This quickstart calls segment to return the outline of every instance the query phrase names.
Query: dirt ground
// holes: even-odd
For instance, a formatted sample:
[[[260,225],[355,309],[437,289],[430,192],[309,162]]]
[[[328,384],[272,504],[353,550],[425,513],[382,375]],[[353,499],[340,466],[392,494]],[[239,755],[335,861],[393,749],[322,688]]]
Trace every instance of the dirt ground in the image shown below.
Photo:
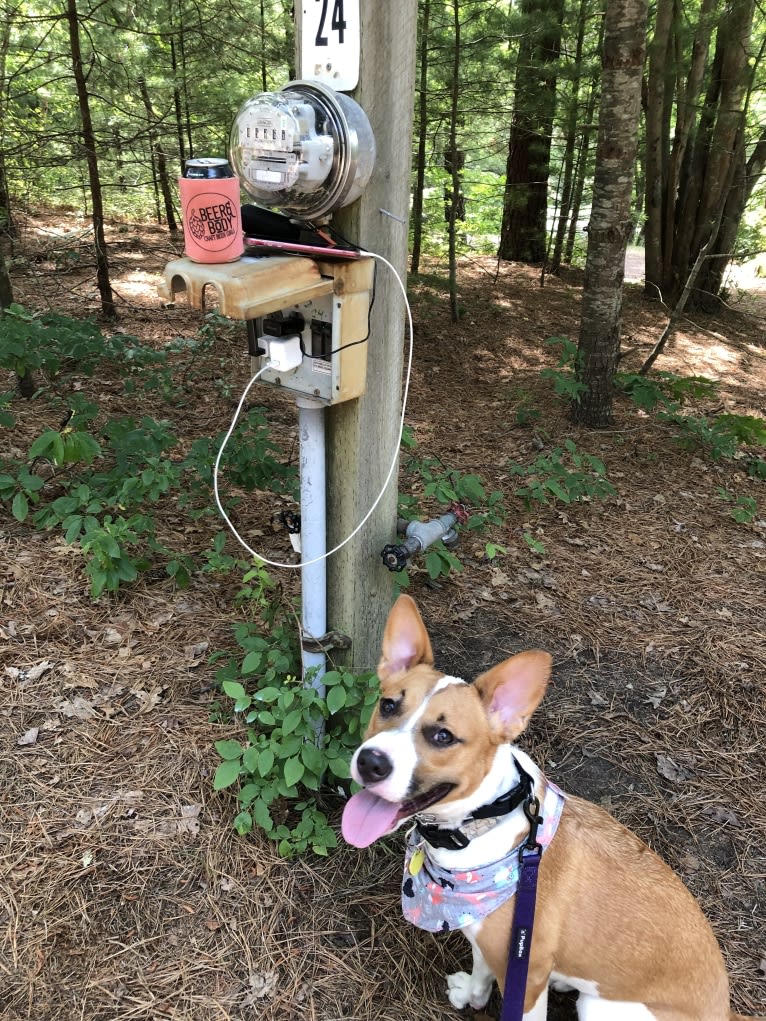
[[[750,479],[739,465],[678,447],[673,429],[620,397],[611,431],[575,429],[539,370],[556,362],[546,336],[577,337],[582,278],[575,271],[544,283],[527,267],[472,258],[461,265],[461,322],[450,323],[443,281],[446,268],[435,264],[411,287],[417,335],[409,417],[422,456],[437,456],[449,468],[478,473],[507,496],[508,522],[492,536],[507,552],[488,562],[482,537],[462,537],[463,573],[432,584],[422,566],[413,569],[412,588],[429,627],[441,669],[468,677],[523,647],[545,647],[555,655],[554,680],[522,744],[564,789],[602,803],[676,868],[702,905],[723,947],[738,1011],[766,1014],[766,699],[766,508],[763,484]],[[342,845],[330,858],[283,861],[259,835],[244,839],[233,833],[234,798],[212,790],[216,740],[233,736],[231,724],[210,722],[216,694],[209,654],[232,646],[234,580],[200,574],[184,592],[155,570],[113,596],[92,602],[77,554],[58,535],[35,532],[4,514],[0,521],[3,581],[0,609],[0,770],[0,1015],[9,1021],[184,1019],[199,1021],[429,1021],[459,1018],[444,996],[444,973],[467,964],[466,944],[458,934],[440,940],[404,924],[398,905],[402,842],[398,836],[362,852]],[[757,294],[746,309],[688,320],[657,368],[721,379],[719,392],[690,411],[766,415],[766,342]],[[15,298],[33,308],[95,314],[98,305],[84,249],[85,224],[65,216],[29,219],[14,262]],[[244,347],[221,335],[187,383],[184,402],[167,409],[157,394],[139,401],[124,394],[117,374],[80,382],[111,413],[168,415],[185,441],[224,429],[249,372]],[[162,231],[123,225],[111,229],[113,269],[124,331],[158,343],[196,333],[200,317],[181,306],[164,307],[156,295],[158,272],[176,250]],[[567,439],[603,460],[617,495],[607,501],[526,509],[514,496],[508,462],[527,464]],[[624,311],[625,367],[636,370],[665,325],[663,310],[630,284]],[[191,550],[202,549],[217,524],[185,524],[173,507],[158,506],[158,527]],[[18,426],[0,435],[1,453],[24,450],[47,414],[37,402],[16,407]],[[294,449],[294,416],[278,394],[261,395],[284,449]],[[757,500],[755,520],[737,524],[722,491]],[[550,1014],[560,1021],[575,1017],[571,1002],[561,996]],[[544,555],[529,550],[524,532],[543,543]],[[402,489],[418,484],[403,472]],[[486,1014],[498,1017],[497,995]]]

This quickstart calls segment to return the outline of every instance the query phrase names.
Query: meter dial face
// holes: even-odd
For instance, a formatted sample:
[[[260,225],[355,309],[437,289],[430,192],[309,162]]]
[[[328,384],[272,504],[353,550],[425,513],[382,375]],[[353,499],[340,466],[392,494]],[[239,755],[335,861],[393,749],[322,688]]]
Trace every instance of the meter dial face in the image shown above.
[[[257,203],[307,218],[323,216],[359,197],[372,172],[375,156],[375,143],[369,123],[361,108],[350,98],[315,82],[293,82],[277,93],[262,93],[247,101],[237,115],[231,132],[231,162],[245,189]]]

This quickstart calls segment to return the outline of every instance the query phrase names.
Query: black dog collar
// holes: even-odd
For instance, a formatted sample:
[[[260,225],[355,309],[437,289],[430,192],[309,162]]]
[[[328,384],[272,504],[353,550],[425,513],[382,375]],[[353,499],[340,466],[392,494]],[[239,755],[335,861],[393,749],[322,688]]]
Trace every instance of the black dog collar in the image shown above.
[[[534,786],[533,778],[525,771],[514,756],[514,762],[519,774],[519,782],[513,788],[501,795],[494,801],[475,810],[463,820],[458,828],[450,829],[442,828],[434,824],[427,824],[418,820],[415,828],[425,841],[432,847],[453,850],[466,848],[473,838],[489,830],[492,826],[474,824],[481,820],[497,820],[513,811],[533,794]]]

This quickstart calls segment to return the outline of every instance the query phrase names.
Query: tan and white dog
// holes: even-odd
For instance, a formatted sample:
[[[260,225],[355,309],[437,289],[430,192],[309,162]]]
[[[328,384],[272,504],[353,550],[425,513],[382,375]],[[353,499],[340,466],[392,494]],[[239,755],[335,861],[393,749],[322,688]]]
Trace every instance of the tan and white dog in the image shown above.
[[[401,595],[388,616],[379,668],[381,696],[363,742],[352,759],[352,776],[364,788],[346,803],[342,829],[347,842],[362,847],[409,821],[423,827],[411,833],[403,890],[412,896],[411,882],[422,870],[422,887],[431,891],[438,906],[423,909],[446,917],[441,929],[460,927],[473,946],[473,972],[448,975],[448,997],[456,1008],[485,1006],[495,979],[503,986],[508,955],[515,897],[511,895],[487,914],[470,911],[451,916],[445,904],[455,886],[468,882],[468,903],[483,901],[470,885],[489,869],[490,880],[497,883],[495,864],[524,841],[530,827],[521,805],[508,810],[502,798],[527,773],[543,808],[559,813],[556,830],[542,856],[523,1021],[545,1021],[549,987],[579,990],[577,1006],[579,1021],[745,1021],[730,1009],[728,978],[717,942],[701,910],[681,881],[643,842],[597,806],[559,793],[525,754],[512,745],[544,695],[551,672],[551,656],[534,650],[511,657],[469,683],[437,672],[428,634],[413,599]],[[458,830],[466,846],[454,849],[427,835]],[[420,906],[407,916],[419,923]]]

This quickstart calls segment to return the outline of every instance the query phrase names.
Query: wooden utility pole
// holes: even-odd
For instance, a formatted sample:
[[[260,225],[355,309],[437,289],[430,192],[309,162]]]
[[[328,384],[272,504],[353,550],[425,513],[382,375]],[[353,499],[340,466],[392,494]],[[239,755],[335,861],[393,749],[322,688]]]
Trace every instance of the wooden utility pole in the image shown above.
[[[350,95],[360,104],[369,119],[376,140],[377,156],[374,173],[360,200],[334,216],[333,224],[350,240],[385,257],[406,281],[412,132],[417,24],[417,0],[361,0],[361,57],[359,86]],[[330,407],[327,413],[327,548],[332,548],[358,525],[376,498],[398,445],[405,329],[405,312],[401,292],[389,269],[378,262],[368,344],[367,392],[363,397]],[[344,656],[345,665],[357,672],[373,668],[377,664],[384,624],[392,599],[392,574],[382,565],[381,548],[395,539],[398,485],[396,471],[380,503],[360,533],[328,560],[327,627],[352,637],[352,647]],[[296,4],[297,53],[301,45],[301,4]]]

